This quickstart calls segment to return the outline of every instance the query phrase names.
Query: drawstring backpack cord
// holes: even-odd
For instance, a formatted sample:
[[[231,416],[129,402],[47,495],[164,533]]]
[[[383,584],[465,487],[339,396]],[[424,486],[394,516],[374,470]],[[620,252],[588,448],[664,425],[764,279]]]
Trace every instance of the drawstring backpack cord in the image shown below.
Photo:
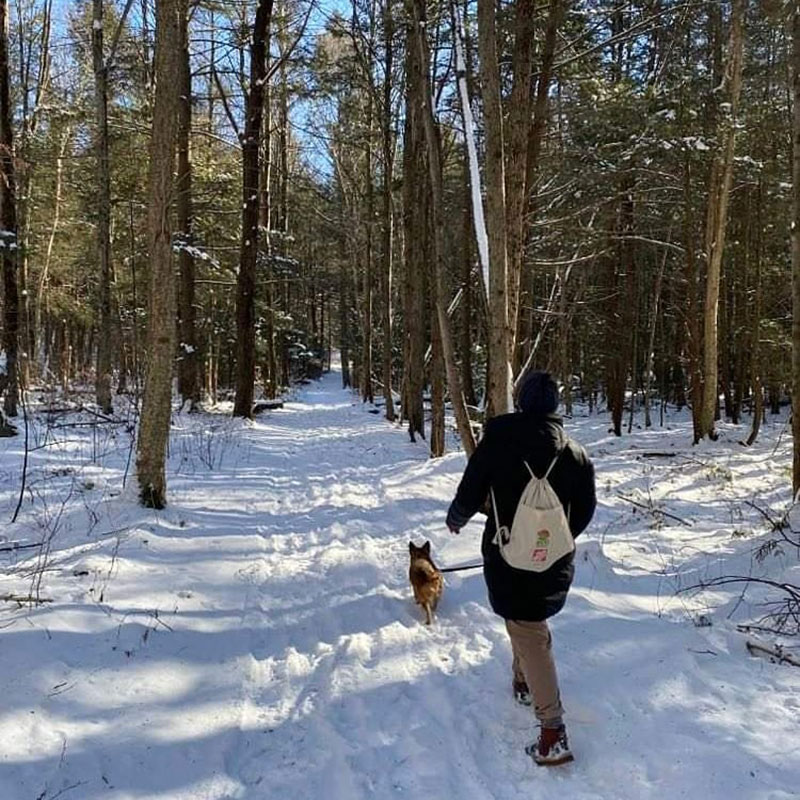
[[[496,532],[493,538],[492,543],[499,546],[507,542],[510,537],[510,532],[507,527],[501,527],[493,488],[490,485],[490,493],[493,511],[495,520]],[[527,461],[523,459],[523,462],[529,472],[532,479],[543,480],[547,480],[551,472],[559,458],[565,448],[558,449],[556,454],[542,478],[538,479]],[[507,541],[503,543],[501,534],[504,529],[506,532]]]

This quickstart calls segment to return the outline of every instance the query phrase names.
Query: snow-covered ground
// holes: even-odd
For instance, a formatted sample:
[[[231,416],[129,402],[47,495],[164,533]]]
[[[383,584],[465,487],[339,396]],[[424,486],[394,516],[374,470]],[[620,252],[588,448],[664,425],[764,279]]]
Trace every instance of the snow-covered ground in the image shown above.
[[[686,588],[728,574],[760,574],[800,581],[798,554],[789,544],[760,561],[753,555],[766,538],[764,518],[746,500],[777,513],[788,501],[790,438],[781,421],[767,424],[753,449],[738,445],[744,431],[723,425],[721,442],[692,448],[685,419],[615,440],[602,416],[568,419],[567,429],[586,444],[596,462],[600,505],[594,523],[579,541],[577,579],[566,608],[552,624],[575,764],[545,771],[522,753],[535,731],[531,712],[513,704],[510,694],[510,653],[502,623],[488,609],[480,571],[451,573],[434,627],[424,627],[406,581],[408,539],[429,540],[442,567],[476,562],[482,517],[454,538],[444,530],[444,515],[465,463],[458,451],[439,460],[342,389],[338,372],[301,390],[291,403],[250,425],[219,414],[177,416],[171,447],[170,506],[158,514],[137,508],[131,485],[121,492],[131,436],[120,426],[46,428],[38,414],[25,501],[18,523],[8,524],[17,501],[23,438],[0,440],[0,539],[25,543],[51,537],[50,555],[29,550],[0,552],[0,595],[37,595],[48,602],[33,609],[0,604],[0,799],[5,800],[202,800],[351,800],[402,797],[423,800],[682,798],[706,800],[782,800],[800,797],[800,669],[749,656],[736,623],[757,620],[764,612],[757,602],[777,595],[727,586],[697,595]]]

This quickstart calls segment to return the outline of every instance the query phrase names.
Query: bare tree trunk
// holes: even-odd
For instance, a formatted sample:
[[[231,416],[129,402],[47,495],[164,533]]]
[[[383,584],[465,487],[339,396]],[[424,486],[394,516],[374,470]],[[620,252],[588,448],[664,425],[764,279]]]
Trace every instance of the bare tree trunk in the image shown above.
[[[607,387],[608,405],[611,412],[613,428],[616,436],[622,436],[622,423],[628,374],[632,361],[633,335],[635,308],[635,261],[630,238],[635,230],[635,214],[634,201],[629,180],[626,176],[619,190],[619,208],[617,214],[616,228],[618,241],[616,263],[610,266],[613,295],[610,301],[611,306],[608,325],[617,329],[617,335],[606,356],[607,368]]]
[[[17,98],[21,107],[20,132],[17,144],[17,155],[22,167],[16,174],[17,218],[17,237],[21,244],[18,254],[18,264],[17,268],[19,337],[18,371],[20,385],[24,387],[30,384],[30,366],[34,352],[33,331],[30,318],[29,283],[29,256],[31,248],[31,211],[34,205],[33,159],[30,148],[32,137],[35,132],[40,102],[47,80],[49,60],[49,33],[52,0],[44,3],[42,27],[36,31],[25,16],[22,4],[17,2],[17,28],[16,35],[19,53],[18,64],[19,70]],[[32,86],[34,40],[40,38],[41,42],[37,84]]]
[[[348,294],[347,288],[348,284],[347,272],[348,273],[346,248],[343,241],[341,251],[339,273],[339,288],[340,346],[342,373],[342,382],[343,388],[352,388],[352,379],[350,367],[350,334]]]
[[[405,356],[404,361],[402,414],[408,422],[409,437],[414,441],[416,435],[425,436],[423,405],[425,335],[424,312],[424,278],[426,258],[427,216],[429,200],[424,122],[424,106],[431,101],[425,95],[425,66],[417,43],[412,0],[407,0],[406,41],[406,113],[403,155],[403,201],[405,248],[404,300]]]
[[[275,344],[275,308],[274,271],[272,267],[272,245],[271,238],[272,216],[272,193],[271,189],[273,157],[272,152],[273,141],[272,134],[272,100],[269,82],[264,86],[264,108],[262,126],[262,154],[259,223],[263,238],[263,250],[266,255],[267,267],[265,274],[267,279],[266,302],[266,315],[264,336],[266,345],[266,356],[264,368],[266,398],[273,399],[279,394],[278,371]],[[269,69],[270,54],[267,48],[267,69]]]
[[[382,234],[383,266],[381,277],[383,350],[382,355],[382,377],[386,419],[394,422],[395,414],[392,387],[392,283],[393,261],[393,209],[392,184],[394,161],[392,122],[392,90],[394,50],[393,45],[394,30],[391,0],[384,0],[384,43],[385,49],[382,120],[383,178],[382,207]]]
[[[465,201],[462,218],[462,229],[461,280],[463,296],[460,305],[460,338],[461,378],[465,399],[468,405],[474,406],[476,402],[472,371],[472,328],[473,318],[472,254],[474,240],[471,207],[468,197],[470,189],[470,180],[468,155],[465,151],[463,175]]]
[[[170,223],[170,203],[173,187],[174,152],[178,122],[181,82],[174,80],[180,69],[181,21],[187,13],[186,0],[161,0],[157,5],[156,30],[156,84],[148,182],[148,248],[150,260],[149,281],[149,309],[147,343],[148,364],[137,448],[137,471],[141,504],[154,508],[163,508],[166,504],[166,482],[165,465],[170,423],[171,387],[175,332],[175,283],[172,266],[172,235]]]
[[[192,82],[189,45],[188,16],[181,19],[180,107],[179,111],[176,221],[180,239],[178,311],[180,340],[178,370],[178,388],[184,404],[188,402],[190,410],[194,409],[200,398],[198,366],[200,357],[195,325],[195,265],[192,249],[194,243],[192,197],[192,166],[190,148],[190,139],[192,115]]]
[[[282,247],[286,248],[286,238],[289,231],[288,184],[289,161],[288,156],[289,144],[288,93],[288,81],[285,55],[289,49],[287,19],[287,3],[283,0],[280,5],[281,24],[278,33],[280,58],[280,76],[278,142],[279,173],[278,178],[278,228],[283,236]]]
[[[558,32],[562,22],[564,11],[564,0],[550,0],[540,67],[533,110],[533,120],[529,128],[525,184],[526,190],[525,218],[530,218],[535,210],[535,196],[534,191],[544,136],[547,127],[549,94],[552,80]],[[520,312],[522,285],[518,281],[513,315],[510,320],[512,338],[512,372],[518,379],[522,377],[523,350],[522,346],[525,336],[524,318]],[[523,227],[523,239],[521,247],[525,247],[526,233]],[[521,262],[520,267],[520,282],[524,266]]]
[[[446,446],[445,437],[445,367],[443,359],[441,337],[438,325],[433,324],[431,328],[432,349],[430,367],[431,399],[431,420],[430,451],[431,457],[436,458],[444,455]]]
[[[759,217],[756,232],[757,241],[756,256],[755,292],[750,349],[750,359],[752,375],[752,384],[754,396],[754,404],[751,423],[751,430],[745,443],[746,447],[752,445],[756,440],[760,431],[760,427],[763,414],[763,388],[761,376],[761,347],[760,343],[763,289],[762,291],[761,237],[763,226],[760,218],[761,196],[761,187],[759,182]]]
[[[368,104],[366,125],[367,129],[367,144],[365,156],[366,208],[365,242],[366,246],[363,307],[364,333],[362,389],[362,400],[374,404],[373,376],[373,288],[374,260],[373,247],[374,189],[372,163],[373,105],[372,91],[368,91]]]
[[[42,323],[42,318],[45,302],[45,295],[56,235],[60,224],[64,165],[64,161],[67,147],[71,139],[72,128],[68,124],[63,132],[58,156],[56,160],[55,190],[53,219],[45,253],[44,263],[41,270],[35,305],[34,322],[35,337],[41,337]],[[37,358],[39,375],[45,375],[46,349],[43,341],[37,339]]]
[[[792,44],[793,140],[792,162],[793,172],[792,276],[793,321],[792,326],[792,421],[793,443],[793,493],[796,498],[800,489],[800,10],[795,9],[792,22]]]
[[[434,299],[440,339],[451,402],[463,448],[468,456],[475,450],[475,443],[460,380],[447,310],[448,306],[445,278],[446,260],[443,213],[444,205],[440,144],[431,106],[432,95],[431,91],[425,22],[425,0],[405,0],[412,5],[412,16],[419,59],[423,72],[424,101],[421,111],[425,135],[431,197],[430,221],[434,234],[434,251],[432,260],[434,279]],[[504,363],[509,363],[505,352]]]
[[[451,0],[451,12],[453,32],[456,76],[463,122],[467,169],[467,191],[470,197],[472,213],[471,218],[473,224],[484,293],[488,293],[489,279],[489,254],[488,239],[481,192],[481,180],[476,142],[475,128],[470,101],[471,92],[470,83],[471,74],[468,42],[465,28],[457,0]],[[488,303],[488,295],[484,298]]]
[[[489,362],[487,394],[487,417],[503,414],[511,410],[511,379],[509,357],[509,316],[507,282],[507,251],[506,206],[504,163],[504,138],[495,24],[496,0],[478,0],[478,33],[481,81],[485,123],[486,148],[485,159],[488,242],[489,246],[489,307],[488,326]]]
[[[18,358],[19,336],[18,252],[16,209],[16,183],[10,88],[8,39],[9,20],[7,0],[0,0],[0,256],[2,263],[4,294],[3,333],[3,347],[6,359],[5,370],[0,365],[0,394],[5,390],[4,411],[7,416],[16,416],[19,390],[19,369]],[[0,413],[0,433],[14,433],[14,428],[8,425]]]
[[[704,310],[703,392],[699,436],[716,439],[715,418],[718,394],[718,312],[721,272],[728,213],[728,204],[733,173],[737,115],[742,79],[742,68],[744,45],[744,18],[746,7],[746,0],[733,0],[727,62],[720,91],[726,99],[727,107],[722,109],[718,126],[718,146],[710,173],[705,243],[707,262],[706,288]]]
[[[531,99],[532,68],[535,42],[535,0],[516,0],[515,7],[513,64],[513,83],[508,105],[506,136],[505,170],[507,242],[508,254],[508,312],[510,337],[510,353],[514,353],[514,338],[511,334],[516,331],[519,306],[520,286],[525,246],[527,198],[529,192],[527,166],[530,136],[532,104]]]
[[[233,413],[237,416],[252,418],[255,377],[255,306],[256,272],[259,236],[259,162],[266,68],[267,41],[273,9],[273,0],[259,0],[250,47],[250,82],[246,98],[245,125],[242,141],[243,192],[242,197],[242,226],[236,309],[237,333],[236,360],[236,394]]]
[[[684,241],[686,252],[685,277],[687,288],[685,310],[683,316],[687,345],[687,357],[690,382],[690,398],[692,414],[694,443],[698,443],[702,437],[700,433],[700,416],[702,405],[702,360],[701,345],[702,341],[701,326],[702,320],[699,307],[698,259],[695,249],[694,213],[691,173],[688,157],[684,155],[684,194],[683,198],[684,212],[683,226],[684,230]]]
[[[645,428],[651,427],[651,391],[654,356],[655,340],[661,297],[664,276],[668,254],[668,250],[665,248],[656,277],[653,298],[653,302],[650,314],[647,351],[646,355],[643,393],[644,397]],[[671,239],[671,230],[667,238]]]
[[[93,12],[91,36],[95,92],[95,143],[97,178],[97,248],[99,265],[98,328],[96,372],[96,403],[106,415],[113,411],[111,385],[112,379],[111,349],[112,345],[111,282],[111,247],[110,243],[111,203],[108,121],[108,68],[104,52],[104,0],[93,0]]]

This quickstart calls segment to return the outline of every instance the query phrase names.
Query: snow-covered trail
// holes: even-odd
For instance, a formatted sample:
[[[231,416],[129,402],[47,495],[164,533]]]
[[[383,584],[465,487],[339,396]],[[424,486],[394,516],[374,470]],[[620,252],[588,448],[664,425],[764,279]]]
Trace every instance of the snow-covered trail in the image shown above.
[[[698,523],[694,529],[657,527],[622,516],[631,510],[609,491],[642,486],[633,458],[607,437],[602,421],[583,420],[576,430],[596,458],[601,503],[595,523],[580,543],[577,581],[565,610],[552,624],[575,764],[552,770],[537,768],[522,752],[535,730],[530,711],[513,705],[510,695],[510,654],[502,623],[488,609],[480,571],[451,574],[435,626],[424,627],[407,585],[407,541],[430,538],[440,565],[477,561],[481,523],[475,520],[455,539],[444,530],[443,517],[465,462],[459,452],[431,462],[425,449],[340,389],[339,372],[305,388],[291,404],[250,426],[229,427],[213,471],[174,449],[169,509],[147,516],[124,496],[104,506],[103,525],[126,533],[59,551],[44,585],[54,604],[14,618],[0,632],[0,669],[6,690],[0,704],[0,797],[4,800],[173,800],[418,798],[422,800],[673,798],[781,800],[799,796],[800,760],[797,732],[800,682],[792,670],[745,657],[732,626],[694,627],[687,599],[675,597],[674,566],[685,567],[687,580],[714,567],[696,552],[722,527],[718,487],[686,469],[671,474],[669,492]],[[674,446],[682,432],[659,434],[659,447]],[[724,536],[716,551],[730,556],[730,536]],[[769,452],[766,444],[742,470]]]

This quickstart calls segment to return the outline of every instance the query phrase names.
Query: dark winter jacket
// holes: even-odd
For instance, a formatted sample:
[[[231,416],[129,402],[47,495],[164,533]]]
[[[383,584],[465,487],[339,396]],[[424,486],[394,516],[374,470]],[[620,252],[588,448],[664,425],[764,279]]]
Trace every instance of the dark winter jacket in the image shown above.
[[[500,524],[511,526],[520,496],[530,477],[523,461],[527,461],[537,476],[543,476],[557,452],[561,452],[548,480],[564,506],[573,536],[577,537],[589,524],[596,506],[594,468],[585,450],[565,435],[561,417],[554,413],[543,417],[520,412],[494,417],[487,425],[482,439],[470,459],[447,517],[448,527],[460,528],[485,504],[491,485],[496,499]],[[556,614],[563,606],[574,575],[574,554],[567,555],[543,573],[518,570],[508,565],[500,554],[498,546],[492,543],[496,530],[494,515],[490,511],[483,534],[482,547],[484,570],[491,606],[496,613],[506,619],[539,621]]]

